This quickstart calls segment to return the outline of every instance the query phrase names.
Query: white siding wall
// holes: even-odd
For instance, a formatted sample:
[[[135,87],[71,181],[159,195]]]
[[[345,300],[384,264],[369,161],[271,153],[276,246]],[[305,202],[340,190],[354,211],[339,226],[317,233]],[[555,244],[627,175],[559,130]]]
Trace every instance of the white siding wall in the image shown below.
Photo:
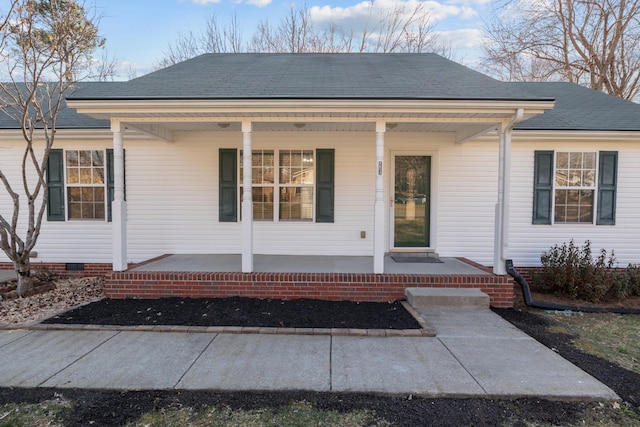
[[[47,222],[45,213],[40,236],[35,248],[38,255],[33,261],[64,262],[111,262],[111,224],[104,221],[85,221]],[[24,142],[18,139],[12,142],[0,141],[0,149],[0,169],[10,178],[14,189],[21,193],[21,164]],[[99,141],[79,140],[67,140],[60,138],[56,143],[56,148],[77,149],[92,149],[101,150],[111,147],[111,140]],[[12,203],[3,186],[0,185],[0,210],[5,218],[10,216],[12,212]],[[21,196],[21,236],[25,237],[27,206],[25,197]],[[0,251],[0,261],[8,261],[4,253]]]
[[[510,240],[510,254],[516,265],[539,265],[541,254],[556,244],[568,243],[572,238],[577,245],[582,246],[586,240],[590,240],[592,250],[595,256],[601,249],[614,250],[620,266],[625,267],[629,262],[640,263],[640,190],[640,143],[612,143],[607,141],[582,143],[558,142],[520,143],[516,141],[514,145],[512,167]],[[532,225],[533,198],[532,194],[533,182],[534,154],[536,150],[573,151],[618,151],[618,175],[616,221],[616,226],[577,224]]]
[[[518,265],[538,265],[540,254],[554,244],[575,240],[578,245],[589,239],[595,252],[601,248],[614,249],[621,264],[640,261],[640,244],[637,237],[640,226],[640,167],[640,144],[574,143],[519,142],[516,137],[513,144],[509,254]],[[241,230],[240,223],[218,223],[218,148],[241,148],[242,136],[240,132],[180,133],[174,143],[125,137],[126,163],[126,186],[128,205],[128,256],[131,263],[168,253],[240,253]],[[493,261],[494,210],[497,197],[498,139],[455,144],[451,134],[437,133],[429,134],[388,132],[385,137],[385,201],[391,198],[391,163],[394,154],[419,154],[432,156],[432,248],[442,256],[462,256],[487,265]],[[303,222],[254,222],[254,251],[258,254],[373,255],[373,209],[375,194],[375,133],[345,132],[253,132],[254,149],[302,149],[335,148],[335,222],[331,224]],[[564,225],[543,226],[531,224],[533,172],[533,154],[535,150],[619,150],[617,217],[616,226]],[[62,262],[111,262],[111,224],[103,221],[45,222],[37,247],[38,257],[35,261]],[[8,175],[19,175],[20,145],[1,141],[0,146],[0,168]],[[105,139],[85,141],[58,139],[56,148],[75,149],[103,149],[112,147],[111,135],[105,134]],[[4,190],[0,188],[0,205],[5,216],[10,202]],[[385,222],[388,235],[390,208]],[[360,239],[360,231],[366,231],[366,239]],[[4,254],[0,254],[0,261],[6,261]]]
[[[155,143],[143,144],[132,144],[125,142],[127,168],[128,234],[129,257],[136,261],[164,253],[241,253],[241,227],[239,223],[218,223],[218,153],[220,148],[241,148],[243,136],[239,133],[221,132],[212,135],[207,133],[185,134],[174,144]],[[334,148],[336,160],[335,169],[336,192],[335,199],[335,224],[305,222],[254,222],[254,252],[258,254],[311,254],[368,255],[372,254],[374,183],[373,173],[375,136],[355,133],[265,133],[253,132],[252,137],[252,149],[301,149]],[[359,237],[361,229],[367,232],[366,240]],[[150,151],[154,153],[153,160],[149,156]]]

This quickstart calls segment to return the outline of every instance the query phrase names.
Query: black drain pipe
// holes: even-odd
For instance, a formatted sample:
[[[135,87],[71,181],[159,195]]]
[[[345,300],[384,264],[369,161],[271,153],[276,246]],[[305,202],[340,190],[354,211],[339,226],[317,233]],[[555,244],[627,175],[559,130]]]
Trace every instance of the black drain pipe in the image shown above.
[[[532,299],[529,284],[515,269],[512,260],[506,260],[505,263],[507,273],[512,276],[521,287],[525,304],[530,307],[546,310],[563,311],[571,311],[591,313],[606,313],[629,314],[640,314],[640,309],[622,308],[614,308],[579,306],[573,306],[547,303],[537,302]]]

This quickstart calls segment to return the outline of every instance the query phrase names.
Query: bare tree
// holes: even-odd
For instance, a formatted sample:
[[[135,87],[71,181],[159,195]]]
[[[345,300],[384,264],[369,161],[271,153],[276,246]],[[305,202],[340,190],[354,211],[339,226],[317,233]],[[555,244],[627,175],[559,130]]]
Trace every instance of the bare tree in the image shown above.
[[[106,50],[102,50],[102,53],[99,59],[92,61],[88,78],[92,80],[104,82],[107,81],[113,81],[118,75],[119,62],[115,56],[109,54]]]
[[[221,25],[218,20],[216,15],[212,14],[207,18],[204,31],[199,33],[191,31],[184,34],[180,34],[174,42],[170,43],[163,57],[155,68],[163,68],[205,53],[236,53],[244,51],[243,40],[243,35],[240,24],[235,13],[231,18],[230,22],[226,25]]]
[[[433,26],[429,12],[424,8],[424,3],[418,2],[412,7],[403,3],[398,3],[391,9],[385,12],[377,25],[377,30],[378,36],[371,50],[378,52],[411,52],[418,53],[426,51],[433,51],[437,45],[437,38]],[[373,1],[370,6],[373,7]]]
[[[300,6],[292,5],[284,16],[274,24],[267,19],[260,21],[248,44],[243,46],[239,23],[234,15],[228,26],[220,26],[214,14],[207,22],[205,31],[201,34],[190,32],[181,36],[171,45],[158,65],[159,69],[204,53],[239,52],[243,51],[276,53],[345,52],[436,52],[451,57],[451,50],[439,41],[433,26],[430,15],[424,4],[419,2],[414,5],[400,4],[389,10],[382,10],[371,0],[369,6],[368,19],[362,28],[343,28],[333,23],[320,30],[314,21],[310,10],[306,5]]]
[[[252,45],[250,49],[257,52],[268,52],[273,53],[277,52],[298,53],[332,50],[332,46],[327,46],[326,43],[336,41],[335,38],[327,37],[317,34],[307,6],[299,7],[292,5],[286,14],[275,27],[271,25],[268,20],[264,20],[259,23],[256,31],[252,38]]]
[[[0,107],[3,113],[15,118],[25,144],[21,164],[22,175],[13,183],[0,167],[0,181],[12,202],[12,206],[0,206],[0,247],[13,264],[18,277],[18,294],[22,294],[32,288],[30,256],[39,236],[43,218],[46,211],[48,191],[45,178],[49,153],[54,143],[57,115],[64,101],[64,96],[72,90],[73,82],[80,79],[79,73],[89,67],[90,53],[105,42],[98,35],[96,23],[83,4],[72,0],[12,0],[9,9],[0,18],[0,64],[4,65],[10,81],[0,85]],[[27,206],[23,209],[21,204],[25,200]]]
[[[578,83],[629,100],[636,98],[640,95],[640,0],[552,0],[544,2],[536,2],[529,0],[510,0],[505,3],[500,17],[486,26],[486,36],[489,41],[484,48],[484,67],[500,77],[510,80],[562,80]]]

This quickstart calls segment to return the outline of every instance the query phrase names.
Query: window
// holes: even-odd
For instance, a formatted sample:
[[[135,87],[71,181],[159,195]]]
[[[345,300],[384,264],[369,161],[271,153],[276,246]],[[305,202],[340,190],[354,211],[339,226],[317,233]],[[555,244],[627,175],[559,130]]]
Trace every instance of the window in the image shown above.
[[[596,152],[557,152],[555,166],[555,198],[554,223],[593,223],[593,216],[596,170]]]
[[[334,214],[333,200],[334,192],[334,149],[318,149],[314,150],[252,150],[252,182],[253,218],[257,221],[311,221],[332,223]],[[238,157],[236,149],[220,149],[219,192],[219,221],[224,222],[237,222],[238,197],[242,203],[243,179],[242,151]]]
[[[278,200],[277,212],[279,220],[302,220],[309,221],[313,220],[314,164],[314,152],[309,150],[279,150],[276,166],[276,157],[273,150],[253,150],[252,155],[252,183],[253,219],[257,221],[273,221],[276,213],[274,209],[274,198],[277,188]],[[239,169],[240,195],[241,203],[243,192],[243,169],[241,160]],[[239,157],[242,158],[242,151]]]
[[[536,151],[534,155],[534,175],[533,224],[563,223],[609,225],[615,224],[615,213],[617,170],[617,152],[568,152]]]
[[[66,150],[66,174],[68,213],[68,219],[105,219],[105,169],[104,152],[95,150]]]
[[[256,150],[252,152],[252,188],[253,210],[253,219],[259,221],[272,221],[274,217],[274,186],[275,182],[274,177],[275,169],[274,167],[275,159],[273,150]],[[243,174],[242,161],[241,159],[239,176],[240,188],[240,202],[242,202],[243,190]],[[242,150],[239,158],[242,159]]]
[[[292,150],[280,151],[279,162],[279,218],[282,220],[305,220],[309,221],[313,219],[314,163],[314,151]]]
[[[72,150],[52,149],[50,152],[47,167],[48,205],[47,206],[47,220],[52,221],[79,220],[106,220],[111,221],[110,203],[113,199],[114,189],[113,150]]]

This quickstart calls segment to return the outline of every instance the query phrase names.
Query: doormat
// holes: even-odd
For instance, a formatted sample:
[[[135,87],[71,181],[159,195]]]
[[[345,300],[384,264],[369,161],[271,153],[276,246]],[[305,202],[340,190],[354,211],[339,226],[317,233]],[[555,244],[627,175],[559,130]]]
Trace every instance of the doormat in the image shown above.
[[[429,256],[405,255],[392,255],[391,257],[395,263],[444,263],[440,259],[435,257]]]

